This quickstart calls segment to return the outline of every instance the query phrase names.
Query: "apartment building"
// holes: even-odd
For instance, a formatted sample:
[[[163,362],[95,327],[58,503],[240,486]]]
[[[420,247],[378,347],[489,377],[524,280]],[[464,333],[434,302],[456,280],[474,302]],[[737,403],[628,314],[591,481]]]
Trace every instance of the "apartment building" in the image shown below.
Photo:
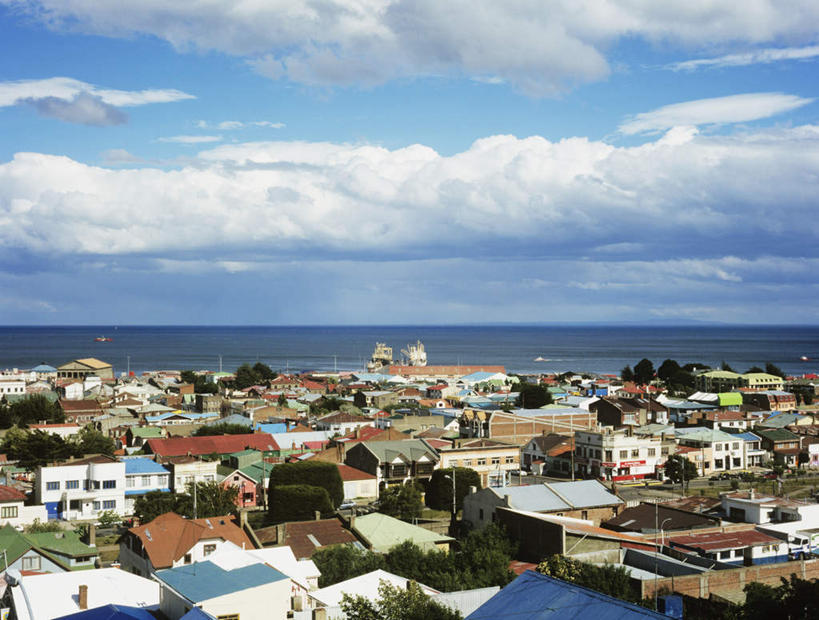
[[[112,511],[122,515],[125,510],[125,463],[104,455],[94,455],[83,458],[66,461],[55,465],[38,467],[34,484],[35,502],[44,505],[49,519],[77,520],[94,519],[104,511]]]
[[[616,430],[611,427],[604,427],[602,431],[575,431],[575,472],[582,476],[592,476],[615,481],[635,480],[655,476],[659,465],[665,464],[669,451],[668,444],[664,445],[662,435],[637,435],[628,430]]]

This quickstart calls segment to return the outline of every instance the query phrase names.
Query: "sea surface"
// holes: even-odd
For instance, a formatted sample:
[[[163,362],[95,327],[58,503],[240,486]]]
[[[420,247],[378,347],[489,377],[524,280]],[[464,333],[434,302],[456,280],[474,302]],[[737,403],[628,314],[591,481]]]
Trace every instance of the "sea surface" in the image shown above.
[[[647,356],[657,367],[665,358],[717,366],[724,361],[740,372],[769,361],[791,374],[819,371],[819,326],[686,326],[682,327],[596,326],[537,326],[273,327],[86,326],[80,327],[0,327],[0,368],[28,369],[41,363],[57,366],[76,358],[95,357],[113,364],[116,373],[164,369],[204,369],[232,371],[243,363],[264,362],[275,370],[304,371],[361,370],[369,359],[377,340],[393,347],[396,360],[401,357],[400,350],[419,339],[425,344],[429,364],[499,364],[516,373],[564,371],[615,373]],[[110,336],[112,342],[94,342],[96,336]],[[810,357],[808,362],[799,361],[802,356]],[[547,361],[535,362],[539,356]]]

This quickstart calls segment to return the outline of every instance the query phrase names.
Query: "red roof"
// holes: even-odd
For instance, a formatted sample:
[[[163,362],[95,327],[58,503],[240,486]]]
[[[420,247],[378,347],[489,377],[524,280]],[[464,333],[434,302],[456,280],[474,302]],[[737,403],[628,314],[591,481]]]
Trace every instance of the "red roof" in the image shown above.
[[[280,450],[274,438],[268,433],[253,433],[232,435],[192,437],[178,437],[159,439],[150,439],[147,443],[150,452],[158,455],[169,456],[216,454],[226,454],[251,449],[266,451]]]
[[[4,485],[0,485],[0,502],[25,501],[27,496],[22,492],[14,488]]]
[[[709,532],[677,536],[671,536],[667,539],[672,543],[689,546],[706,551],[720,550],[759,545],[780,544],[780,540],[754,529],[746,529],[748,530],[721,532]]]
[[[337,464],[342,481],[368,480],[375,479],[376,476],[349,466],[344,464]]]

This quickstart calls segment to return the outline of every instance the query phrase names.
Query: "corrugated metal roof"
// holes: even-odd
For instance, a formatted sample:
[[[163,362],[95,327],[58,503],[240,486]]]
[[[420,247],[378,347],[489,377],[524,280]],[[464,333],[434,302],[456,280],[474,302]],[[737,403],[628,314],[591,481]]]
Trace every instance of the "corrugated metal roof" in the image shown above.
[[[667,616],[586,588],[531,571],[526,571],[473,613],[467,616],[466,620],[494,620],[506,618],[517,620],[566,620],[594,618],[598,620],[633,620],[649,618],[667,620]]]
[[[261,563],[242,567],[232,570],[225,570],[210,561],[206,561],[164,570],[156,572],[155,577],[169,586],[192,602],[196,603],[267,584],[287,578],[284,574],[273,568]]]
[[[575,508],[584,508],[598,506],[606,506],[616,504],[623,504],[622,500],[612,493],[602,484],[596,480],[581,480],[571,482],[549,483],[545,485],[553,490],[562,498]]]
[[[490,490],[502,499],[509,495],[509,507],[514,509],[534,512],[547,511],[557,511],[570,510],[571,506],[563,500],[550,489],[543,484],[512,487],[491,488]]]
[[[149,458],[129,458],[124,459],[126,475],[133,474],[169,474],[169,470]]]

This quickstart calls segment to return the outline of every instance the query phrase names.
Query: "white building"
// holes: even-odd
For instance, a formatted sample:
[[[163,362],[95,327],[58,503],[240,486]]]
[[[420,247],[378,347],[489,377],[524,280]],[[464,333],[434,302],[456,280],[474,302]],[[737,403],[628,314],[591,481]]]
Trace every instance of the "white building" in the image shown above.
[[[0,375],[0,397],[7,395],[15,395],[24,394],[26,390],[26,383],[24,378],[19,375]]]
[[[205,461],[193,456],[180,456],[178,457],[169,457],[163,460],[163,464],[171,470],[171,487],[174,492],[185,493],[188,484],[204,482],[212,482],[217,480],[217,470],[219,463],[216,461]]]
[[[52,466],[41,466],[37,469],[34,486],[36,503],[45,505],[49,519],[71,520],[96,519],[103,511],[112,511],[118,514],[123,514],[125,507],[125,464],[111,457],[99,455],[68,461]]]
[[[640,479],[656,475],[658,465],[664,464],[667,459],[662,443],[662,437],[654,435],[637,435],[625,430],[615,430],[610,427],[604,427],[603,431],[575,431],[575,469],[577,473],[615,481]]]
[[[33,431],[38,430],[42,431],[48,434],[52,434],[60,436],[64,440],[78,434],[82,427],[80,425],[73,423],[48,423],[44,424],[30,424],[29,429]]]
[[[46,509],[43,505],[29,506],[25,506],[26,494],[12,487],[0,485],[0,527],[4,526],[8,524],[14,527],[24,526],[32,523],[36,520],[43,522],[47,521],[47,514]]]

